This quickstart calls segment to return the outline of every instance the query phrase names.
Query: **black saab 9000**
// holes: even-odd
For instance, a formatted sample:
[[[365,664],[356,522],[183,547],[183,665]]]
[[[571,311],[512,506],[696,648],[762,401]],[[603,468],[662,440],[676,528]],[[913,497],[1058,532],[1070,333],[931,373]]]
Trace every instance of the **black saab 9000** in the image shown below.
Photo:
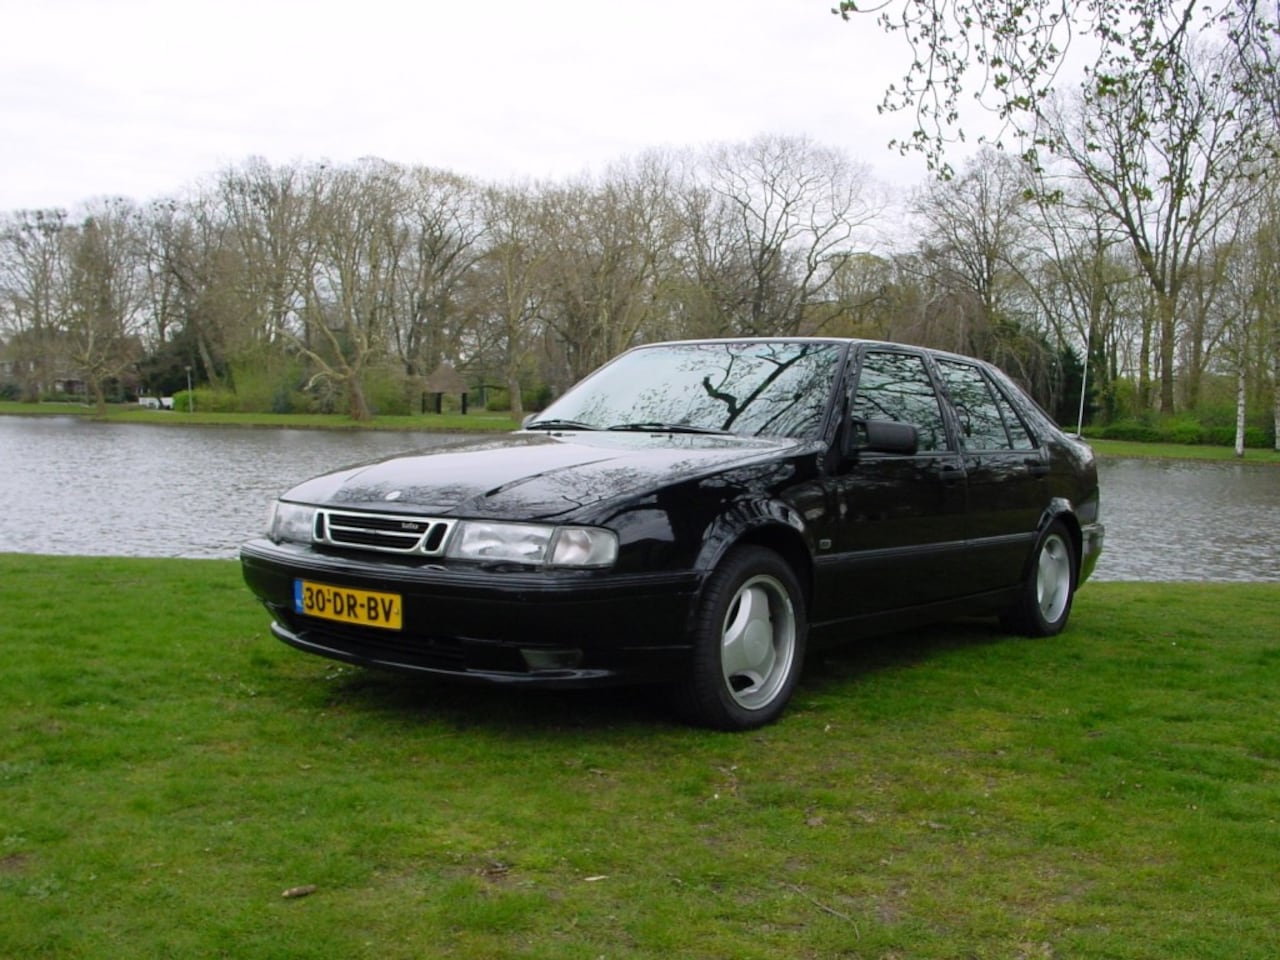
[[[1036,637],[1057,634],[1067,622],[1075,590],[1092,572],[1103,545],[1096,468],[1089,446],[1068,436],[997,368],[971,358],[894,344],[832,339],[754,339],[663,343],[636,348],[608,363],[514,433],[348,468],[300,484],[276,501],[266,536],[242,545],[243,576],[274,617],[274,636],[303,650],[352,663],[497,683],[550,686],[649,681],[665,684],[687,720],[724,729],[750,729],[776,719],[793,692],[808,646],[962,614],[998,614],[1009,629]]]

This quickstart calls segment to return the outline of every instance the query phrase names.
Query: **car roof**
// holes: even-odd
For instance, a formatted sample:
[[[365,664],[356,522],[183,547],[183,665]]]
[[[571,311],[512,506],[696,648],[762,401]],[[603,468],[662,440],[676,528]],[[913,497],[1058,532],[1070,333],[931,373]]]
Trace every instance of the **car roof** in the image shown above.
[[[932,356],[968,361],[990,366],[989,362],[973,356],[921,345],[877,339],[830,336],[764,336],[744,335],[733,337],[678,339],[639,344],[630,349],[640,349],[665,346],[765,343],[804,343],[883,347],[928,354]]]

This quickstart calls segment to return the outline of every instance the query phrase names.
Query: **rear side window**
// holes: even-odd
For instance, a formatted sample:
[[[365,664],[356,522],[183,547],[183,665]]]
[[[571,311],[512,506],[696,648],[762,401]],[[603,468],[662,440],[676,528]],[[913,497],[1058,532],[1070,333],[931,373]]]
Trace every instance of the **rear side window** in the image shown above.
[[[891,420],[915,425],[919,432],[919,452],[948,450],[948,442],[941,410],[932,381],[921,357],[917,355],[869,350],[864,356],[851,412],[852,417],[874,420]]]
[[[938,359],[937,364],[949,397],[960,423],[962,446],[968,450],[1034,450],[1035,442],[1011,403],[999,391],[995,390],[979,368],[974,365],[947,359]]]

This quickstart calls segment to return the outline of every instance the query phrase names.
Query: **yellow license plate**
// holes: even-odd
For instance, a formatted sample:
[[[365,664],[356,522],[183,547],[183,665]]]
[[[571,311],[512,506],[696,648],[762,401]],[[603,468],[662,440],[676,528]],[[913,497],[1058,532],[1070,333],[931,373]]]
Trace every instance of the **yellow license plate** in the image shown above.
[[[294,582],[294,608],[296,612],[333,621],[385,629],[399,630],[402,626],[402,607],[400,594],[368,591],[345,587],[339,587],[296,578]]]

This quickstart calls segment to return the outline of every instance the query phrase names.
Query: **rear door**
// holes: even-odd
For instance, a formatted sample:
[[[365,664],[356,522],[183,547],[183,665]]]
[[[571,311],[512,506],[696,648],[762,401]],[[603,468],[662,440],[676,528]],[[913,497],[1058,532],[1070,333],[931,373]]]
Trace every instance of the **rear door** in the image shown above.
[[[1048,501],[1049,456],[1007,397],[978,364],[951,357],[937,357],[936,363],[959,427],[959,440],[968,484],[968,529],[976,590],[990,590],[1019,583]]]

